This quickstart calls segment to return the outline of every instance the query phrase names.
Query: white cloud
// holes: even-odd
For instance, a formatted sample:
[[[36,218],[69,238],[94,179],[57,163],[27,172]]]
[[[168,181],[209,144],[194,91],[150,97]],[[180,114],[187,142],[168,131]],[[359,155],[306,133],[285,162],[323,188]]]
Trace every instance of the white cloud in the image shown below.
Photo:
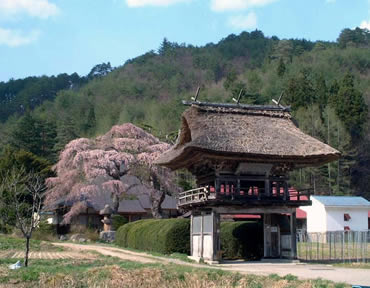
[[[153,6],[167,6],[178,3],[183,2],[188,2],[188,0],[126,0],[127,5],[130,7],[134,7]]]
[[[368,21],[365,20],[361,22],[360,27],[362,29],[366,29],[370,30],[370,20]]]
[[[253,12],[251,12],[246,15],[239,15],[230,17],[228,23],[231,26],[236,29],[252,29],[256,28],[257,24],[257,17],[255,13]]]
[[[18,30],[9,29],[5,29],[0,27],[0,46],[3,45],[9,46],[11,47],[15,47],[29,44],[37,40],[40,34],[40,32],[36,30],[31,31],[28,35],[27,35],[22,32]]]
[[[211,0],[211,9],[214,11],[219,12],[228,11],[239,10],[243,10],[254,7],[259,6],[264,6],[277,1],[279,0]]]
[[[39,18],[43,19],[47,19],[48,17],[56,15],[59,11],[58,7],[55,4],[51,3],[47,0],[0,0],[0,15],[7,17],[12,17],[16,15],[22,14],[26,14],[30,16]]]

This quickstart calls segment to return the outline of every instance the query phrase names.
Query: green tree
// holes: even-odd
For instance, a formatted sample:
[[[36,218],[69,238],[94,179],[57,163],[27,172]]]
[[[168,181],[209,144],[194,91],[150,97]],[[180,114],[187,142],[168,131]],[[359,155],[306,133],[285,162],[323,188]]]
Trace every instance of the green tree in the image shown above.
[[[297,77],[293,77],[288,80],[286,91],[286,97],[284,101],[291,105],[294,110],[300,107],[306,107],[312,104],[316,103],[316,99],[315,92],[311,79],[309,70],[303,69]]]
[[[367,118],[368,107],[364,100],[362,93],[354,87],[354,76],[350,74],[346,74],[340,84],[340,87],[338,91],[337,97],[337,101],[335,103],[335,108],[338,116],[343,122],[352,135],[357,137],[362,135],[364,125],[365,125]]]
[[[93,105],[91,103],[90,105],[87,116],[86,121],[84,127],[85,132],[89,134],[94,131],[96,127],[96,123],[95,110]]]
[[[233,68],[227,75],[223,85],[225,89],[226,90],[230,90],[234,84],[237,79],[237,74],[235,70]]]
[[[277,69],[277,74],[279,77],[283,77],[286,70],[286,66],[285,66],[283,58],[281,58],[280,57],[279,62]]]
[[[53,148],[55,144],[56,131],[56,127],[53,122],[44,120],[40,118],[37,118],[31,115],[28,111],[23,117],[18,120],[16,124],[13,128],[11,132],[11,136],[10,143],[18,149],[22,149],[30,152],[39,156],[45,157],[49,159],[49,160],[53,160],[55,155],[54,154]]]
[[[24,171],[24,173],[29,174],[36,173],[43,179],[54,176],[54,174],[51,168],[51,163],[45,159],[29,152],[24,150],[17,150],[8,146],[0,156],[0,170],[2,173],[6,173],[6,171]],[[6,221],[4,217],[0,217],[0,231],[5,229],[3,228],[9,226],[14,226],[16,222],[16,211],[9,208],[14,208],[13,196],[8,189],[2,191],[0,198],[2,198],[2,207],[0,204],[0,214],[3,215],[7,214]]]
[[[89,79],[97,78],[105,76],[109,73],[113,71],[113,69],[111,66],[110,62],[106,62],[108,63],[104,63],[96,65],[93,67],[87,76],[88,80]]]
[[[326,105],[328,101],[328,91],[325,79],[322,74],[315,78],[315,86],[314,88],[317,100],[321,107],[327,106]]]
[[[35,119],[31,116],[30,112],[26,112],[24,116],[19,119],[11,132],[11,136],[10,143],[15,147],[19,149],[23,149],[35,154],[38,155],[41,153],[40,149],[41,139],[40,135],[40,131]]]
[[[54,149],[57,153],[63,149],[64,149],[65,145],[71,141],[77,138],[79,138],[79,135],[77,131],[76,125],[72,117],[68,116],[65,118],[60,120],[57,127],[57,133],[56,142],[54,146]]]

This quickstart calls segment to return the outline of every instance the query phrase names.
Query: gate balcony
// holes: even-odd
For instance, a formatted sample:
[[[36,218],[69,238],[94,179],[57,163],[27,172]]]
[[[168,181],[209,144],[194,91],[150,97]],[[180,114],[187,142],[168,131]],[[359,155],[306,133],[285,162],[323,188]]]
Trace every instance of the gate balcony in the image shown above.
[[[215,181],[216,185],[206,185],[180,193],[178,197],[178,207],[186,208],[187,207],[208,206],[231,205],[249,205],[258,206],[285,205],[294,207],[311,205],[310,197],[312,189],[297,190],[290,188],[285,180],[280,178],[266,180],[256,177],[252,180],[249,176],[248,181],[240,177],[236,179],[228,178],[219,178]]]

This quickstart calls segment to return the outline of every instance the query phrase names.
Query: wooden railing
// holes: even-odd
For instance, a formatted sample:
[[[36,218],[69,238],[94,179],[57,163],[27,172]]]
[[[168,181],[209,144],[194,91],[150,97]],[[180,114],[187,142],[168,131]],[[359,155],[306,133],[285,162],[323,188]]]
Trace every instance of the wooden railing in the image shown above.
[[[206,202],[209,200],[217,200],[254,201],[283,201],[288,202],[305,201],[309,201],[311,193],[311,189],[300,190],[298,191],[289,189],[289,191],[284,189],[279,189],[279,191],[273,190],[271,194],[267,195],[260,192],[264,189],[253,188],[252,193],[240,191],[238,189],[223,187],[220,188],[219,192],[216,192],[214,187],[206,186],[193,189],[180,193],[178,197],[178,206],[189,205],[196,203],[201,203]]]
[[[313,193],[313,189],[309,188],[310,189],[304,189],[296,190],[296,193],[291,193],[293,192],[289,191],[289,200],[292,201],[306,201],[310,199],[310,197]]]
[[[200,202],[207,201],[209,198],[210,194],[209,187],[205,186],[206,187],[202,187],[193,189],[180,193],[178,197],[178,205],[180,206],[184,204],[198,203]]]

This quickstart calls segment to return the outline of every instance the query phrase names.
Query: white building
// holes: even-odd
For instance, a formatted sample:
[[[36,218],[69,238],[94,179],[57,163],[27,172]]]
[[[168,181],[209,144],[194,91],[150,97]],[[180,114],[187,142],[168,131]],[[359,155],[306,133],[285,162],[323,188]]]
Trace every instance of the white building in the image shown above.
[[[368,230],[368,212],[370,209],[370,202],[362,197],[344,196],[311,196],[312,206],[306,206],[299,208],[307,213],[307,232],[316,232],[339,231],[348,230],[359,231]]]

